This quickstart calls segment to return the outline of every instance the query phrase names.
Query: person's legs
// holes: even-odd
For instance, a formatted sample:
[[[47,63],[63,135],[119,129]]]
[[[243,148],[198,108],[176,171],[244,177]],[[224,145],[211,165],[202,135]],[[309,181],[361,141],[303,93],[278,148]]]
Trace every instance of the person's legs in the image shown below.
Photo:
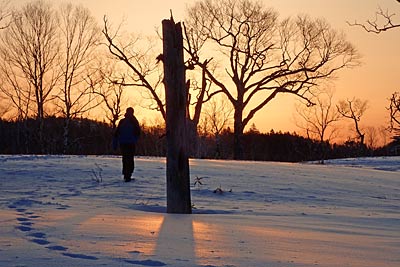
[[[123,173],[125,181],[127,182],[131,181],[131,177],[134,170],[134,159],[135,145],[133,144],[125,144],[121,145],[122,160],[123,166],[122,173]]]

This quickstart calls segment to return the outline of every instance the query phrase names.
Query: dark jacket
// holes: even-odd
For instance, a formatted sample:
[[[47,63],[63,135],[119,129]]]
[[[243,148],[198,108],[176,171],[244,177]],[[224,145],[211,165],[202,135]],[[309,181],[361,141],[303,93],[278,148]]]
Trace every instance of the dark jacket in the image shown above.
[[[120,121],[114,135],[114,139],[120,144],[135,144],[138,140],[140,136],[141,132],[140,126],[138,121],[135,116],[127,116]]]

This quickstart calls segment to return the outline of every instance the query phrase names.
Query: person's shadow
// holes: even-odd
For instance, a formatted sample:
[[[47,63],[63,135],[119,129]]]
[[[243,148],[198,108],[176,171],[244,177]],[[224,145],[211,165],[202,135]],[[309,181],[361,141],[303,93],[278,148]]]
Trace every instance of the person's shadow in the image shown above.
[[[165,214],[164,219],[161,226],[155,251],[156,255],[165,259],[170,259],[176,261],[189,262],[196,258],[195,249],[195,242],[193,232],[193,216],[189,215]]]

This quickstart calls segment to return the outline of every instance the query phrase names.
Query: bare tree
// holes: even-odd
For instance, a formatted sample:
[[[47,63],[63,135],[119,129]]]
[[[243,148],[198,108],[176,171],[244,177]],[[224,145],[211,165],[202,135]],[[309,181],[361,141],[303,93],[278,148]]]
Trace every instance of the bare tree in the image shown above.
[[[389,136],[390,135],[389,132],[391,130],[387,128],[389,127],[381,126],[379,127],[378,128],[378,134],[380,138],[379,137],[380,142],[380,146],[384,147],[385,146],[388,144]]]
[[[58,79],[58,75],[55,66],[59,45],[57,37],[57,18],[51,6],[42,1],[37,1],[26,4],[20,11],[14,11],[11,24],[6,28],[1,49],[4,62],[11,68],[8,75],[8,84],[16,90],[23,90],[17,93],[25,98],[24,102],[29,102],[31,95],[36,106],[34,113],[40,124],[38,133],[39,137],[39,141],[43,146],[43,119],[45,115],[45,104],[50,98],[50,93],[54,88]],[[24,84],[19,86],[21,79],[24,80]]]
[[[208,123],[207,129],[215,136],[221,134],[222,130],[229,126],[232,120],[233,110],[227,101],[223,99],[218,100],[214,97],[208,104],[205,108],[203,112],[204,116],[204,120]]]
[[[394,132],[399,135],[400,133],[400,92],[396,92],[394,93],[393,93],[390,99],[390,104],[388,109],[390,112],[390,130]]]
[[[13,14],[13,22],[6,30],[4,38],[5,48],[4,54],[12,66],[21,72],[24,77],[32,87],[36,105],[36,117],[41,119],[45,116],[44,106],[57,81],[57,74],[54,69],[56,56],[58,51],[57,32],[57,19],[53,10],[49,5],[42,1],[35,1],[24,6],[21,11],[15,11]]]
[[[364,114],[368,107],[368,101],[365,101],[358,99],[353,98],[352,100],[340,101],[338,105],[337,104],[337,108],[340,114],[345,118],[351,119],[354,123],[354,128],[358,138],[361,145],[364,145],[365,134],[361,129],[360,124],[361,118]]]
[[[315,105],[311,106],[307,106],[303,104],[298,105],[296,108],[298,117],[301,119],[296,121],[296,125],[307,132],[307,137],[311,138],[316,139],[322,143],[326,141],[330,142],[332,137],[334,137],[338,129],[333,124],[339,120],[341,116],[336,107],[332,102],[333,94],[331,91],[324,91],[326,92],[321,92],[312,99]]]
[[[235,1],[231,0],[203,0],[193,5],[188,11],[187,28],[200,35],[199,39],[206,42],[204,46],[216,48],[214,54],[221,62],[220,78],[207,70],[207,75],[213,83],[219,87],[215,93],[221,93],[225,94],[234,107],[234,158],[239,159],[243,157],[242,138],[244,129],[257,113],[279,94],[291,94],[303,99],[311,105],[308,94],[311,88],[320,82],[333,76],[339,69],[356,65],[359,57],[355,49],[345,38],[343,34],[335,31],[323,19],[312,19],[306,16],[299,16],[294,19],[289,18],[279,21],[277,12],[267,9],[259,2],[244,0]],[[192,55],[192,59],[198,57],[200,55]],[[201,66],[201,61],[196,62]]]
[[[98,47],[100,38],[100,29],[95,20],[88,9],[70,4],[61,6],[60,13],[60,23],[59,25],[61,34],[60,65],[61,79],[62,81],[61,92],[55,96],[60,102],[58,106],[63,114],[65,119],[64,132],[64,153],[66,153],[69,146],[69,130],[71,120],[77,116],[91,109],[95,106],[91,92],[91,86],[87,83],[86,78],[91,76],[96,69],[91,66],[95,57],[94,53]]]
[[[218,158],[221,156],[221,144],[220,136],[223,130],[227,128],[230,125],[233,118],[233,109],[227,101],[223,99],[217,100],[215,97],[208,102],[203,111],[203,119],[206,125],[207,132],[212,133],[215,139],[216,144],[215,157]]]
[[[326,147],[330,142],[337,132],[338,128],[334,124],[340,119],[341,115],[335,106],[332,101],[333,95],[332,91],[326,90],[327,91],[322,91],[315,96],[312,100],[316,104],[312,106],[307,106],[302,103],[296,107],[298,119],[296,121],[297,126],[304,130],[306,133],[308,138],[316,139],[320,142],[321,146],[321,163],[324,163],[326,156]]]
[[[367,147],[371,149],[376,149],[378,146],[378,132],[377,128],[372,126],[369,126],[365,128],[365,142]]]
[[[357,26],[362,27],[365,31],[378,34],[385,31],[400,27],[400,23],[396,22],[395,23],[395,18],[396,14],[389,11],[390,10],[385,10],[380,7],[379,7],[375,14],[375,16],[373,19],[369,19],[364,23],[359,23],[356,21],[353,23],[347,23],[351,26]],[[399,3],[400,3],[400,0],[395,0]]]

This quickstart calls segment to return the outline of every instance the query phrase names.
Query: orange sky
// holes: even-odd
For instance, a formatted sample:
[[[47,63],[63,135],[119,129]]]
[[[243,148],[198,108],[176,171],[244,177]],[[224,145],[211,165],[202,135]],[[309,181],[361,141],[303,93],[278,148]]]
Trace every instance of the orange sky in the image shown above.
[[[334,101],[355,97],[369,101],[369,107],[361,122],[362,126],[388,126],[388,113],[386,109],[388,105],[388,99],[394,91],[400,91],[400,54],[398,50],[400,42],[400,28],[378,35],[364,32],[361,28],[347,26],[346,21],[356,21],[362,22],[372,17],[379,6],[394,12],[400,13],[400,5],[394,0],[336,0],[332,1],[318,0],[262,0],[267,7],[272,7],[280,13],[282,17],[299,14],[308,14],[314,17],[323,17],[328,20],[335,29],[343,30],[346,34],[348,39],[352,42],[362,55],[362,66],[340,72],[339,77],[335,82],[335,92]],[[183,19],[186,5],[195,1],[176,0],[71,0],[72,3],[81,3],[92,11],[94,16],[101,22],[104,14],[116,25],[125,19],[125,31],[146,34],[153,34],[155,27],[160,27],[161,20],[169,17],[171,8],[176,21]],[[294,122],[295,102],[294,97],[284,96],[276,99],[259,112],[253,120],[259,130],[266,132],[272,129],[286,131],[299,131]],[[148,113],[142,109],[138,115],[150,121]],[[11,1],[15,5],[26,2],[25,0]],[[400,14],[394,20],[400,23]],[[59,1],[53,0],[49,2],[59,3]]]

